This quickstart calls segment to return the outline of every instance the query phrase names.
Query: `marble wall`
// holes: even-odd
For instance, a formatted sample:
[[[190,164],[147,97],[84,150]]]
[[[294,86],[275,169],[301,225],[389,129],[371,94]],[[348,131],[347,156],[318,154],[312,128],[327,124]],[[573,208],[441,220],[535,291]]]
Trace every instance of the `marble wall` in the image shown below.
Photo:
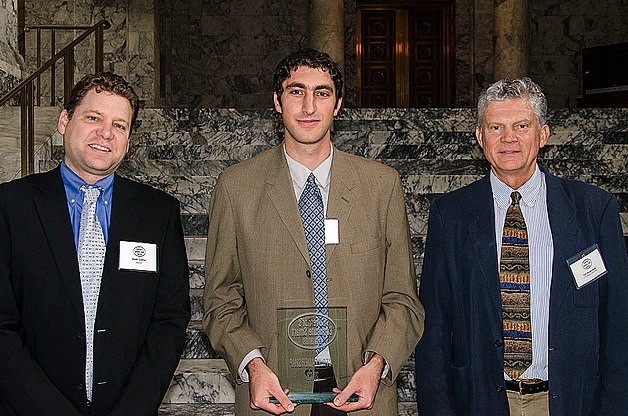
[[[26,25],[47,25],[51,24],[74,25],[92,25],[105,18],[111,23],[112,27],[104,32],[104,69],[115,72],[127,78],[133,85],[145,106],[154,107],[158,85],[156,75],[156,47],[155,40],[156,32],[153,0],[25,0],[25,17]],[[94,71],[94,36],[90,37],[78,47],[75,58],[77,65],[75,81],[84,75]],[[26,35],[26,59],[29,72],[35,68],[36,44],[34,31]],[[58,31],[56,45],[58,51],[83,32]],[[63,70],[62,61],[57,67],[57,81],[55,89],[55,101],[60,104],[63,99],[62,78]],[[42,32],[42,43],[44,47],[43,61],[50,57],[50,32]],[[42,76],[44,83],[40,94],[46,102],[50,101],[49,74]]]
[[[267,108],[271,106],[272,76],[276,64],[284,55],[308,44],[307,25],[307,3],[287,0],[188,0],[26,0],[26,24],[43,23],[90,24],[107,17],[114,25],[105,35],[106,67],[130,78],[148,107]],[[530,74],[546,91],[550,105],[555,108],[573,108],[581,94],[581,48],[628,41],[628,2],[612,0],[540,0],[530,2],[531,29]],[[493,0],[430,0],[451,2],[454,11],[455,107],[473,107],[481,90],[493,81]],[[346,106],[353,107],[356,101],[356,9],[358,0],[344,0],[345,24]],[[90,71],[91,59],[79,53],[80,72]]]
[[[133,135],[130,153],[121,167],[123,173],[160,188],[179,198],[186,217],[186,235],[203,238],[206,232],[208,203],[216,179],[221,171],[228,166],[251,157],[281,142],[283,129],[278,115],[270,109],[143,109],[139,116],[139,125]],[[471,109],[342,109],[334,122],[333,140],[336,147],[347,152],[378,160],[394,168],[400,173],[405,189],[412,233],[415,242],[416,260],[420,261],[429,203],[436,197],[480,178],[489,170],[474,136],[475,111]],[[538,157],[550,171],[559,176],[579,179],[606,189],[617,196],[622,214],[625,232],[628,236],[628,109],[552,109],[548,114],[551,136]],[[54,165],[54,161],[43,165],[44,170]],[[55,159],[60,157],[58,148]]]
[[[307,46],[307,2],[284,0],[233,0],[229,1],[197,0],[184,1],[170,0],[156,0],[159,22],[161,81],[160,99],[165,106],[172,107],[247,108],[263,108],[272,106],[272,78],[276,64],[289,52]]]
[[[575,100],[582,95],[582,49],[592,47],[628,41],[628,1],[573,0],[530,0],[531,25],[530,58],[530,75],[544,88],[550,106],[558,108],[567,107],[575,107]]]
[[[168,65],[179,62],[191,62],[183,68],[173,69],[171,84],[162,89],[166,104],[177,107],[186,102],[195,107],[267,108],[272,87],[271,75],[277,60],[298,47],[308,45],[306,7],[287,0],[264,2],[258,7],[241,8],[238,0],[225,1],[212,8],[217,3],[210,0],[194,0],[183,6],[172,0],[158,0],[159,7],[170,8],[170,21],[165,20],[160,24],[161,38],[177,30],[175,37],[184,39],[172,54],[167,50],[161,49],[161,61]],[[581,97],[581,48],[628,41],[628,6],[625,2],[586,0],[572,1],[542,0],[530,2],[531,27],[530,76],[544,87],[551,106],[558,108],[575,107],[577,98]],[[481,91],[493,81],[493,0],[434,0],[451,2],[454,11],[455,77],[455,107],[473,107]],[[345,20],[345,55],[346,77],[345,106],[354,107],[356,102],[356,16],[357,0],[344,0]],[[269,19],[283,24],[263,24]],[[260,35],[269,42],[259,42]],[[162,78],[170,76],[167,69]]]
[[[21,67],[23,64],[23,58],[18,54],[17,39],[17,0],[1,0],[0,5],[0,96],[16,85],[21,76]]]

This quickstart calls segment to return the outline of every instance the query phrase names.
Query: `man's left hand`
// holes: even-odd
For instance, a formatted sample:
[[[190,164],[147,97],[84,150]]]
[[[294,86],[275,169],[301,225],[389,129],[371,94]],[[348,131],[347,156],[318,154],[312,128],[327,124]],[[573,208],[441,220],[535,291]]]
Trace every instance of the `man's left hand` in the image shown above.
[[[334,392],[338,393],[332,404],[328,403],[329,406],[344,412],[349,412],[364,409],[372,409],[376,393],[378,389],[382,373],[385,363],[383,357],[378,354],[374,354],[369,361],[369,362],[356,371],[350,380],[345,389],[341,391],[335,387]],[[358,398],[358,402],[345,402],[354,393]]]

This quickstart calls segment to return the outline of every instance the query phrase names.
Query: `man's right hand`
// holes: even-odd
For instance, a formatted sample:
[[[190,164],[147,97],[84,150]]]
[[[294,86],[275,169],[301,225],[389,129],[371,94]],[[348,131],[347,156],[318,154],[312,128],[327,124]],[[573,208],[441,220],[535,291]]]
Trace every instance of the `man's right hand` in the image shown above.
[[[294,411],[295,406],[287,397],[288,390],[283,390],[276,375],[264,362],[261,358],[255,358],[247,364],[247,368],[249,375],[250,407],[255,410],[261,409],[276,415]],[[270,403],[271,396],[279,400],[279,404]]]

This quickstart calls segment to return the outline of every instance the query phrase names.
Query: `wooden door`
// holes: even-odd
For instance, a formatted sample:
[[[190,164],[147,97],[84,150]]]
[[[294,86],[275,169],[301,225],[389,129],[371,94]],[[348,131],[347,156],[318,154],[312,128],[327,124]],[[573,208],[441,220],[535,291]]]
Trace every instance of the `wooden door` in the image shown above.
[[[366,0],[358,1],[357,17],[358,21],[357,62],[358,106],[379,108],[388,107],[451,107],[453,91],[453,52],[451,30],[451,2],[390,1],[385,3]]]

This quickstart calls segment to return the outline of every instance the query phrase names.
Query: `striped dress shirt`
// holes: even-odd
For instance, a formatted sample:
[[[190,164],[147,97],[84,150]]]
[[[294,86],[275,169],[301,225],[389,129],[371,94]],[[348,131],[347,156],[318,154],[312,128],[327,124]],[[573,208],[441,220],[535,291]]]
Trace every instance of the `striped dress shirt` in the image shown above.
[[[554,248],[547,208],[547,191],[544,175],[537,166],[533,175],[527,182],[518,189],[513,189],[498,179],[491,170],[490,176],[493,198],[495,217],[495,231],[497,251],[497,259],[501,258],[502,233],[507,209],[511,202],[511,193],[516,190],[522,195],[520,204],[527,228],[528,236],[530,263],[531,318],[532,334],[532,349],[533,357],[531,365],[520,378],[548,380],[548,334],[550,291]]]

